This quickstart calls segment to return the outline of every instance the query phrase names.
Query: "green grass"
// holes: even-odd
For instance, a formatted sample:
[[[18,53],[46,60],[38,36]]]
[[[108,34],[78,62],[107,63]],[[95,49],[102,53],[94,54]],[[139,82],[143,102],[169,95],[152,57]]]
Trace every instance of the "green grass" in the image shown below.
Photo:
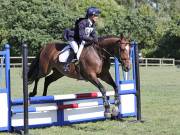
[[[142,118],[144,121],[144,123],[132,123],[133,118],[124,119],[124,121],[114,121],[108,120],[104,121],[100,121],[93,123],[87,123],[77,124],[70,126],[59,127],[55,127],[36,129],[31,129],[30,132],[33,135],[180,135],[180,74],[180,68],[172,67],[148,67],[147,70],[144,66],[140,68],[141,80],[141,86],[142,108]],[[78,81],[74,80],[64,77],[63,79],[59,80],[52,84],[49,88],[48,95],[60,94],[64,94],[81,92],[85,92],[97,90],[96,88],[87,82]],[[15,87],[12,86],[13,90],[13,96],[16,97],[22,95],[21,88]],[[40,83],[38,95],[42,95],[43,79]],[[12,85],[17,85],[17,81],[21,80],[16,77],[11,81]],[[0,135],[9,135],[6,133],[0,133]],[[113,89],[107,85],[106,84],[106,88]],[[18,71],[19,76],[21,71]],[[32,89],[32,85],[31,87],[28,89]],[[17,74],[17,71],[14,72]]]

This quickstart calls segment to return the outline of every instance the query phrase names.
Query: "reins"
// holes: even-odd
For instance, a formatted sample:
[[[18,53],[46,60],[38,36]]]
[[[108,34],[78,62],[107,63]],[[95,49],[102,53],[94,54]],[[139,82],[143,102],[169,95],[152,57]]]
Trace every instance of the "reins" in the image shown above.
[[[102,50],[112,57],[114,56],[110,53],[110,52],[103,48],[102,49]]]

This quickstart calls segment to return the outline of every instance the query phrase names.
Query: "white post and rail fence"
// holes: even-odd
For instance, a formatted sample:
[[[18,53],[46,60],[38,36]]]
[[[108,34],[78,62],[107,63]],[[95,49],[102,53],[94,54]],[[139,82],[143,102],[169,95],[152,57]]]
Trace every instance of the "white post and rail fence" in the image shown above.
[[[149,66],[171,66],[180,65],[180,60],[176,60],[173,58],[139,58],[139,65],[142,66],[148,67]],[[22,57],[10,57],[11,65],[9,66],[14,67],[22,67]],[[28,57],[28,61],[30,62],[36,57],[32,56],[30,57]],[[112,59],[112,64],[115,64],[113,63],[114,61],[112,57]]]

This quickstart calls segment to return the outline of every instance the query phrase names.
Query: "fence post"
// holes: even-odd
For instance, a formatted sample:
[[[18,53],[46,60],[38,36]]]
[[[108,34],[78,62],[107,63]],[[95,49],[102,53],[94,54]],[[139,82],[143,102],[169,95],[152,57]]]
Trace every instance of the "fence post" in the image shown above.
[[[6,53],[5,60],[5,68],[6,66],[5,71],[6,86],[8,95],[8,102],[7,100],[8,104],[8,110],[9,108],[8,113],[8,131],[11,132],[13,131],[12,127],[11,123],[12,125],[11,116],[11,94],[10,79],[10,46],[11,45],[7,44],[5,46]]]
[[[148,63],[148,59],[146,57],[145,62],[146,68],[147,70]]]
[[[160,67],[162,66],[162,59],[159,59]]]
[[[136,75],[136,84],[137,94],[136,92],[137,100],[137,120],[140,121],[141,121],[141,101],[140,86],[140,80],[139,65],[139,52],[138,54],[139,50],[138,52],[138,46],[136,42],[135,44],[135,67],[136,73],[135,71]]]
[[[173,66],[175,66],[175,59],[173,59]]]
[[[28,48],[27,44],[23,44],[22,46],[23,56],[23,93],[24,109],[24,135],[28,135],[29,134],[28,127],[28,76],[27,78],[28,72],[28,57],[27,59],[28,53]]]

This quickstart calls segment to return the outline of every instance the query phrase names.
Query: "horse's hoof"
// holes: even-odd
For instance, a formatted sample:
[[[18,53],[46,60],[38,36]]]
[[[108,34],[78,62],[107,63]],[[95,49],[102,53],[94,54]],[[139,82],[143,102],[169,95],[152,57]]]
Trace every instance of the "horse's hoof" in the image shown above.
[[[111,115],[113,115],[109,112],[104,112],[104,117],[107,119],[111,119]]]
[[[34,97],[35,95],[35,94],[31,92],[30,94],[29,92],[29,97]]]
[[[112,117],[114,117],[118,116],[119,112],[119,110],[117,106],[113,106],[112,109]]]
[[[114,105],[118,106],[118,105],[122,104],[121,103],[119,99],[117,101],[116,99]]]

